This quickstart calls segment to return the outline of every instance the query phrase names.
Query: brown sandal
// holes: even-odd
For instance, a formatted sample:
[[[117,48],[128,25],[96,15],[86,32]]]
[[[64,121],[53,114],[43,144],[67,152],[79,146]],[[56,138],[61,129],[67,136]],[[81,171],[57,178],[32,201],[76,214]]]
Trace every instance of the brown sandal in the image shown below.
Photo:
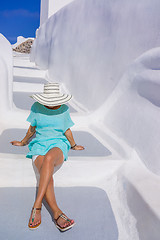
[[[61,213],[58,217],[57,219],[54,219],[56,227],[61,231],[65,231],[71,228],[75,225],[75,222],[72,224],[66,227],[61,227],[57,222],[60,217],[66,220],[67,221],[71,222],[71,220],[67,218],[64,214],[65,213]]]
[[[33,206],[32,211],[32,223],[33,223],[35,218],[36,212],[36,210],[41,210],[41,208],[34,208]],[[30,223],[28,223],[28,226],[30,230],[34,230],[38,228],[40,226],[41,222],[40,220],[40,223],[39,223],[34,226],[30,225]]]

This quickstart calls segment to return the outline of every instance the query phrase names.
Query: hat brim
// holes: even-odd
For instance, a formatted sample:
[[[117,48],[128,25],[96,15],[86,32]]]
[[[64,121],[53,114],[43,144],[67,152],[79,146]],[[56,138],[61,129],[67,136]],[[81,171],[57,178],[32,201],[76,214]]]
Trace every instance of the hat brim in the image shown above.
[[[59,95],[43,94],[33,94],[33,95],[29,97],[33,98],[36,102],[37,101],[41,104],[47,106],[56,106],[64,104],[70,101],[72,97],[72,95],[65,94]]]

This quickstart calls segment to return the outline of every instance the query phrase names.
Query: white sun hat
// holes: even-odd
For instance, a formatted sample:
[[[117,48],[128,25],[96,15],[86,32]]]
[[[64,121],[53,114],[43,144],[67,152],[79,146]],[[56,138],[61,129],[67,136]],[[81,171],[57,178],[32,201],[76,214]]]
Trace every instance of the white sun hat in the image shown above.
[[[72,97],[72,95],[66,94],[61,94],[60,91],[60,87],[58,83],[48,83],[44,85],[44,92],[41,94],[34,94],[31,96],[34,100],[39,102],[41,104],[47,106],[56,106],[64,104],[68,102]]]

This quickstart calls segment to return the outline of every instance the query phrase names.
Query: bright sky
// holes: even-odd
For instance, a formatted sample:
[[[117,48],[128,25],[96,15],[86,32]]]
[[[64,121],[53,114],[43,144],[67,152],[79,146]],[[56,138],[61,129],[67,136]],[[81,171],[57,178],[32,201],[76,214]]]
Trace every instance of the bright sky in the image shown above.
[[[0,6],[0,33],[2,33],[12,44],[15,43],[18,36],[29,37],[35,37],[35,32],[38,27],[39,27],[40,21],[40,0],[2,0]]]

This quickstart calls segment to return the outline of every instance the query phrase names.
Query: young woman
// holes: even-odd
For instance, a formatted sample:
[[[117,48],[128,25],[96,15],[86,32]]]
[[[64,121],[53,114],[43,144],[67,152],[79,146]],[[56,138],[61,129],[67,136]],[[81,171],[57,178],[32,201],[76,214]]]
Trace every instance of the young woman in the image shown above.
[[[40,175],[39,185],[38,189],[38,193],[32,209],[31,214],[28,225],[29,229],[37,229],[41,223],[41,211],[42,201],[44,197],[48,203],[53,213],[55,224],[58,229],[62,231],[68,230],[70,228],[75,224],[74,220],[69,219],[61,210],[58,206],[55,197],[54,188],[53,173],[59,169],[63,163],[68,157],[68,152],[70,148],[74,150],[83,150],[84,147],[76,144],[73,137],[72,133],[70,129],[74,124],[70,117],[69,111],[69,107],[65,105],[73,96],[66,94],[61,94],[59,90],[59,84],[53,83],[49,83],[44,86],[44,93],[40,94],[35,94],[31,96],[36,102],[32,105],[30,114],[26,121],[30,121],[30,126],[23,140],[19,141],[12,141],[11,144],[17,146],[23,146],[27,144],[29,139],[36,133],[36,137],[29,143],[29,151],[26,157],[28,158],[32,158],[33,162],[38,170]]]

